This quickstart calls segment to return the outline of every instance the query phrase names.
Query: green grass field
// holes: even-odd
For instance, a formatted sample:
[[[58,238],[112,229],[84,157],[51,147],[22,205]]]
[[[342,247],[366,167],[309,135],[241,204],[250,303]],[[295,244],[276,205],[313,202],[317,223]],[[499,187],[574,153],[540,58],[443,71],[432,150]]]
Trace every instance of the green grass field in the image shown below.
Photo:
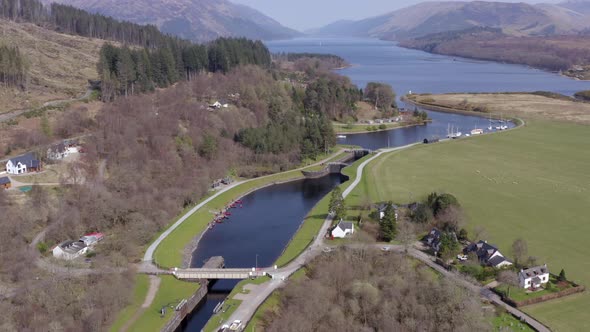
[[[399,203],[405,203],[422,198],[432,191],[450,192],[456,196],[466,212],[469,222],[467,227],[470,231],[477,225],[483,225],[489,235],[489,241],[497,245],[505,254],[510,255],[511,243],[519,236],[528,242],[529,254],[537,257],[539,263],[547,262],[551,271],[557,273],[564,267],[568,278],[590,287],[590,262],[585,245],[590,228],[590,223],[586,221],[590,215],[590,130],[589,126],[542,121],[529,122],[522,128],[502,133],[430,145],[422,145],[406,150],[388,154],[369,164],[362,182],[348,199],[348,204],[357,204],[368,197],[374,202],[392,200]],[[555,330],[562,331],[590,330],[590,295],[586,293],[527,307],[523,309]]]
[[[166,324],[175,313],[174,308],[182,299],[187,299],[199,288],[199,284],[195,283],[180,281],[172,276],[161,276],[161,281],[159,289],[151,305],[135,322],[129,329],[129,331],[158,331]],[[168,306],[165,317],[160,317],[160,309],[164,306]],[[138,302],[143,303],[143,299]]]
[[[132,318],[135,313],[143,302],[147,294],[149,287],[149,277],[146,275],[142,275],[138,274],[136,276],[134,292],[132,303],[122,310],[117,317],[117,320],[114,322],[109,331],[114,332],[118,332],[128,320]]]

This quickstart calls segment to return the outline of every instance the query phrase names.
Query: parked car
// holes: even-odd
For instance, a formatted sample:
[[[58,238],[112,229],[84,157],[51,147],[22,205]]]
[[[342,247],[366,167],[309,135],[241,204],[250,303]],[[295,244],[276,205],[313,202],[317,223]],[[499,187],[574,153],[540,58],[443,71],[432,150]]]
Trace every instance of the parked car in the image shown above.
[[[457,254],[457,259],[460,261],[465,261],[469,258],[466,255],[460,254],[458,256]]]
[[[385,252],[392,250],[391,249],[391,247],[389,247],[385,246],[380,249]]]

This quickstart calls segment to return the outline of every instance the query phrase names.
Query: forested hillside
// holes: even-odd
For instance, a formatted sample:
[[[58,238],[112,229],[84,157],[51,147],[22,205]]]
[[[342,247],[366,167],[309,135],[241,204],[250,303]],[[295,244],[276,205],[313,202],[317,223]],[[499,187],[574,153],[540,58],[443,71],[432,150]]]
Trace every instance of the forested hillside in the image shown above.
[[[112,100],[118,95],[126,95],[142,92],[150,91],[157,87],[166,87],[181,80],[190,80],[201,72],[227,72],[233,68],[243,65],[256,65],[269,68],[271,60],[269,50],[259,41],[254,42],[246,39],[234,39],[220,38],[206,45],[191,44],[179,41],[152,48],[134,49],[127,47],[116,47],[107,43],[101,50],[98,70],[102,83],[102,100]]]

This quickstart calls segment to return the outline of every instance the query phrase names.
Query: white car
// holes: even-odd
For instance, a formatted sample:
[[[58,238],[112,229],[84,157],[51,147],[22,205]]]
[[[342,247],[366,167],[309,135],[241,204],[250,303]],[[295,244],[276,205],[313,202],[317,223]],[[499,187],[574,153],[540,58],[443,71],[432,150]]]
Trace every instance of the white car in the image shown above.
[[[469,258],[465,255],[459,254],[458,256],[457,254],[457,259],[460,261],[465,261]]]
[[[385,252],[392,250],[391,249],[391,247],[389,247],[385,246],[380,249]]]

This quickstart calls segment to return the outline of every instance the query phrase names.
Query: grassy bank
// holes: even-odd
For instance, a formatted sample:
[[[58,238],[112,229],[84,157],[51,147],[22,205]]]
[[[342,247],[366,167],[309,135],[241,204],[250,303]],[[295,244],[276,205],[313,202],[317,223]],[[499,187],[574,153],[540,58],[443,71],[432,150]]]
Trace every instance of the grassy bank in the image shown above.
[[[590,263],[583,249],[590,224],[583,221],[584,217],[590,215],[590,173],[587,168],[590,163],[590,143],[586,140],[589,130],[588,126],[569,123],[534,120],[528,121],[526,127],[497,135],[488,135],[438,144],[417,146],[408,150],[388,154],[369,164],[366,169],[366,176],[349,198],[349,204],[357,204],[367,197],[374,201],[391,200],[402,203],[421,198],[433,191],[446,191],[456,195],[465,210],[469,221],[467,227],[470,231],[477,225],[485,226],[491,242],[498,245],[503,252],[510,253],[511,243],[519,236],[527,240],[530,255],[537,257],[540,263],[547,262],[551,270],[558,272],[562,267],[567,271],[568,277],[585,285],[590,285]],[[528,307],[523,309],[555,330],[590,330],[590,312],[582,308],[590,307],[590,296],[585,293]]]

